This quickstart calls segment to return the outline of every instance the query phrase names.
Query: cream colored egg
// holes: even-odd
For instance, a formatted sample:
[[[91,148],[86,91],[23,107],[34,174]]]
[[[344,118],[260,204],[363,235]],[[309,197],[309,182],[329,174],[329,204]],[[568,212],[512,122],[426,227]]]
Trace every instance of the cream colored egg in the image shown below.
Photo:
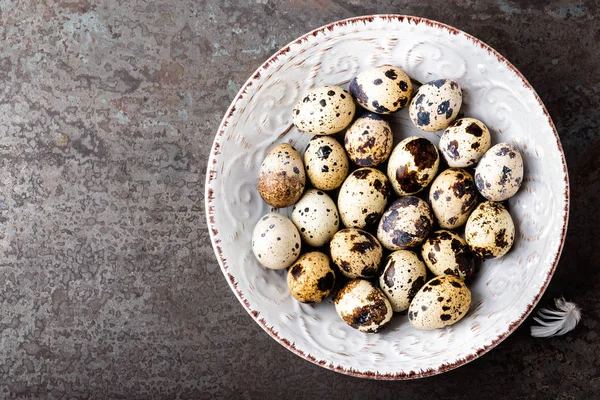
[[[425,138],[417,136],[413,136],[403,140],[394,148],[388,162],[387,173],[388,178],[396,194],[402,196],[416,194],[425,188],[434,178],[438,171],[440,159],[435,145]]]
[[[334,299],[335,309],[342,320],[352,327],[362,332],[374,333],[380,331],[388,325],[393,315],[392,307],[389,301],[381,291],[368,281],[360,279],[356,279],[349,282],[339,291]]]
[[[304,154],[304,161],[306,168],[306,173],[310,181],[315,188],[328,191],[333,190],[341,186],[348,174],[349,168],[349,163],[348,158],[342,145],[333,136],[315,136],[309,141]]]
[[[454,232],[447,230],[440,230],[433,233],[426,239],[421,248],[421,252],[424,262],[432,273],[436,275],[453,275],[462,279],[471,280],[475,272],[475,260],[473,255],[465,240]]]
[[[425,283],[427,272],[425,265],[414,252],[406,250],[399,250],[392,253],[388,258],[385,266],[379,278],[379,286],[390,302],[395,313],[408,309],[410,303],[416,294]]]
[[[389,124],[381,115],[373,113],[366,113],[356,120],[345,133],[344,145],[350,159],[357,165],[363,167],[373,167],[379,165],[387,160],[392,150],[393,144],[393,135]]]
[[[454,120],[458,115],[462,102],[462,92],[460,87],[457,82],[449,79],[439,79],[427,83],[423,85],[418,89],[409,106],[409,115],[415,126],[423,131],[432,132],[447,128]]]
[[[315,89],[311,91],[297,103],[293,111],[293,123],[300,131],[320,135],[330,135],[341,131],[347,127],[353,119],[355,112],[355,103],[350,93],[337,86],[323,86]]]
[[[330,243],[330,251],[332,259],[335,264],[345,276],[352,279],[357,278],[373,278],[377,273],[381,263],[383,251],[381,245],[375,237],[366,231],[351,228],[347,228],[339,231],[335,234]]]
[[[453,122],[449,127],[445,129],[440,139],[439,148],[447,164],[451,167],[457,167],[461,168],[474,166],[489,149],[491,145],[491,138],[490,133],[486,125],[482,122],[474,118],[462,118]]]
[[[350,83],[349,90],[361,106],[370,111],[380,114],[389,114],[398,110],[406,106],[410,100],[413,91],[412,84],[409,77],[400,69],[393,66],[386,65],[365,71],[356,76]]]
[[[280,144],[275,147],[268,153],[259,170],[258,181],[258,192],[266,203],[273,207],[278,208],[288,207],[296,202],[300,197],[304,190],[306,178],[304,167],[301,157],[295,149],[288,144]]]
[[[432,184],[430,189],[429,198],[432,210],[440,227],[447,229],[455,229],[465,224],[470,214],[477,205],[477,192],[473,178],[466,170],[450,168],[439,174]]]
[[[408,318],[412,325],[419,329],[428,330],[437,329],[454,324],[463,318],[468,313],[471,303],[471,293],[464,281],[457,277],[451,275],[437,276],[425,284],[415,296],[409,307]]]
[[[283,269],[289,267],[299,257],[301,250],[301,240],[300,235],[294,224],[286,216],[276,213],[268,213],[259,220],[255,226],[252,236],[252,250],[257,260],[264,266],[271,269]]]
[[[343,224],[347,227],[359,228],[372,227],[376,225],[384,211],[391,193],[389,183],[386,176],[379,170],[372,168],[360,168],[349,175],[342,186],[338,196],[338,207]]]
[[[299,231],[304,242],[309,245],[315,247],[319,247],[329,242],[333,236],[339,229],[339,218],[336,206],[333,200],[323,191],[316,189],[308,189],[294,206],[292,213],[292,221]]]
[[[523,177],[523,161],[520,152],[512,145],[508,143],[500,143],[489,149],[481,159],[476,169],[475,176],[475,181],[478,191],[487,199],[491,201],[503,201],[508,199],[517,193],[522,183]]]
[[[391,204],[389,208],[385,211],[379,223],[377,233],[377,237],[382,245],[389,250],[398,250],[416,246],[423,242],[432,230],[433,222],[433,216],[429,205],[423,200],[417,197],[411,196],[406,196],[400,198]]]
[[[474,254],[483,259],[499,258],[507,253],[514,243],[515,231],[514,223],[510,214],[502,203],[486,201],[478,205],[469,217],[465,227],[465,239]]]
[[[335,280],[335,273],[330,264],[330,260],[328,256],[321,252],[310,252],[302,255],[291,267],[288,271],[287,282],[289,291],[296,300],[305,303],[318,303],[325,299],[331,292],[334,286]]]

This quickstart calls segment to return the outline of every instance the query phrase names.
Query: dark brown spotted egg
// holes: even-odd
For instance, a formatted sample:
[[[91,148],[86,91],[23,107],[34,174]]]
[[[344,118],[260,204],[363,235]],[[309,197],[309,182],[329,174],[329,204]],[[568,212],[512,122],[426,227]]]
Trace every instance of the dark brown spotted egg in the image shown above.
[[[514,242],[515,230],[514,223],[510,214],[503,204],[489,201],[485,201],[477,206],[468,219],[465,228],[465,239],[474,254],[483,259],[489,259],[501,257],[509,251]]]
[[[429,193],[429,199],[433,212],[440,227],[447,229],[453,229],[461,226],[465,224],[470,214],[477,205],[477,192],[473,178],[465,169],[451,168],[439,174],[432,184]]]
[[[330,264],[329,256],[321,252],[310,252],[302,255],[291,267],[288,271],[287,279],[288,289],[295,299],[304,303],[318,303],[325,299],[331,292],[334,286],[335,280],[335,273]]]
[[[377,233],[377,237],[382,245],[389,250],[398,250],[417,246],[422,243],[431,232],[433,224],[433,216],[429,205],[423,200],[417,197],[411,196],[406,196],[398,199],[385,211],[379,223]]]
[[[268,153],[259,170],[258,181],[258,192],[266,203],[273,207],[278,208],[288,207],[296,202],[303,193],[306,179],[304,167],[301,157],[295,149],[288,144],[280,144],[275,147]]]
[[[289,267],[299,257],[301,250],[301,240],[299,232],[293,223],[286,216],[276,213],[268,213],[261,218],[255,226],[252,236],[252,250],[257,260],[265,267],[272,269],[283,269]]]
[[[475,260],[473,255],[465,240],[454,232],[447,230],[440,230],[433,233],[426,239],[421,248],[421,253],[426,265],[433,274],[438,275],[453,275],[462,279],[471,280],[475,271]]]
[[[409,77],[400,69],[393,66],[387,65],[365,71],[357,75],[350,83],[349,90],[361,106],[370,111],[380,114],[389,114],[398,110],[406,106],[410,100],[413,91],[412,84]]]
[[[462,104],[462,92],[460,87],[457,82],[449,79],[439,79],[424,84],[418,90],[412,100],[409,109],[409,115],[415,126],[423,131],[432,132],[447,128],[456,118]]]
[[[310,92],[298,102],[293,110],[293,124],[301,131],[318,135],[329,135],[334,134],[343,130],[352,122],[355,112],[355,103],[350,93],[339,87],[335,86],[325,86],[314,89]]]
[[[304,154],[304,161],[306,168],[306,173],[310,181],[315,188],[328,191],[338,188],[344,181],[348,175],[349,167],[349,161],[342,145],[333,136],[315,136],[309,141]]]
[[[393,137],[389,123],[381,115],[373,113],[366,113],[357,119],[346,132],[344,142],[345,148],[350,159],[357,165],[363,167],[374,167],[386,161],[390,155],[393,145]]]
[[[381,245],[374,236],[367,232],[359,229],[348,228],[339,231],[334,235],[330,243],[330,251],[332,259],[335,264],[345,276],[352,279],[357,278],[371,278],[377,275],[381,263],[383,252]]]
[[[476,165],[484,154],[488,151],[491,145],[491,138],[490,133],[486,125],[482,122],[474,118],[462,118],[453,122],[449,127],[445,129],[440,139],[439,148],[447,164],[451,167],[470,167]]]
[[[438,171],[440,161],[438,152],[434,144],[425,138],[417,136],[413,136],[403,140],[396,145],[389,159],[387,170],[387,175],[394,190],[398,195],[402,196],[416,194],[425,188],[434,178]]]
[[[292,221],[299,231],[302,238],[306,244],[315,247],[319,247],[329,242],[333,236],[339,229],[339,218],[337,209],[333,200],[323,191],[316,189],[308,189],[298,202],[294,205],[292,213]]]
[[[439,329],[454,324],[460,320],[468,313],[471,303],[471,293],[464,282],[459,278],[452,275],[446,275],[434,278],[425,284],[415,296],[408,310],[408,317],[411,324],[418,329],[428,330]]]
[[[387,297],[391,304],[394,312],[398,312],[405,311],[416,294],[425,283],[427,272],[425,265],[414,252],[406,250],[399,250],[392,253],[388,258],[385,266],[379,278],[379,286]]]
[[[336,311],[343,321],[352,327],[362,332],[373,333],[380,331],[388,325],[393,315],[392,307],[389,301],[383,293],[369,281],[359,279],[349,281],[338,293],[334,299],[334,303]]]
[[[386,176],[379,170],[372,168],[360,168],[349,175],[342,186],[338,196],[338,207],[343,224],[347,227],[360,228],[369,228],[375,226],[378,222],[386,207],[391,194],[390,186]]]
[[[503,201],[508,199],[517,193],[522,183],[523,177],[523,161],[520,152],[512,145],[508,143],[500,143],[489,149],[481,159],[476,169],[475,176],[475,181],[478,191],[487,199],[493,201]]]

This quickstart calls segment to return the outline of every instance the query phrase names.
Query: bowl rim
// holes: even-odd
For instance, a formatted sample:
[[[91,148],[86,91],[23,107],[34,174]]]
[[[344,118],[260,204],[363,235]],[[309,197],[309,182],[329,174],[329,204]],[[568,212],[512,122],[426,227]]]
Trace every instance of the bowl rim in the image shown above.
[[[422,17],[398,14],[374,14],[343,19],[327,24],[308,32],[287,44],[262,63],[243,85],[234,98],[220,124],[212,146],[207,166],[205,185],[205,210],[211,242],[221,270],[233,292],[253,319],[275,340],[290,351],[312,363],[336,372],[356,377],[383,380],[403,380],[427,377],[443,373],[459,367],[487,353],[511,335],[524,321],[533,310],[546,290],[558,264],[565,243],[570,205],[570,186],[565,156],[557,130],[543,102],[533,87],[517,68],[502,55],[490,46],[470,34],[446,24]],[[375,371],[359,371],[324,361],[318,361],[315,357],[300,350],[288,340],[279,336],[260,316],[260,312],[252,309],[237,286],[234,276],[228,272],[228,267],[220,246],[220,239],[216,238],[218,231],[215,223],[212,204],[215,200],[212,185],[216,172],[212,168],[216,161],[221,145],[221,139],[238,103],[255,80],[259,79],[262,73],[281,56],[289,52],[292,45],[299,45],[308,40],[309,37],[330,31],[337,27],[357,22],[370,23],[377,19],[402,22],[406,20],[414,24],[424,24],[439,29],[445,30],[454,35],[462,35],[467,39],[487,51],[516,74],[526,88],[532,92],[547,118],[555,137],[557,147],[560,152],[563,169],[563,177],[565,188],[564,197],[565,203],[560,243],[549,271],[539,291],[521,316],[511,323],[506,331],[493,340],[491,344],[478,349],[464,358],[442,365],[436,369],[430,369],[417,372],[402,372],[382,374]]]

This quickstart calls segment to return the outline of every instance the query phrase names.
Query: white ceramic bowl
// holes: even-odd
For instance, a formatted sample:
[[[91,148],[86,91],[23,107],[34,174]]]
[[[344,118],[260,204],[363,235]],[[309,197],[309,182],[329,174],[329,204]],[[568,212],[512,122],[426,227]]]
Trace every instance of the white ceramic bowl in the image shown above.
[[[513,332],[532,310],[548,285],[558,261],[566,232],[569,201],[568,174],[559,138],[544,105],[525,78],[497,52],[474,37],[446,25],[421,18],[393,15],[360,17],[336,22],[306,34],[279,51],[261,66],[240,90],[223,119],[212,148],[206,179],[206,208],[212,242],[224,275],[241,303],[263,329],[289,350],[319,365],[345,374],[382,379],[402,379],[429,376],[460,366],[487,352]],[[492,132],[493,143],[510,141],[523,153],[526,176],[520,191],[508,202],[517,230],[514,248],[504,258],[485,262],[476,280],[471,286],[473,301],[469,314],[454,326],[434,331],[420,331],[412,327],[405,316],[396,316],[389,328],[378,334],[363,334],[346,325],[337,315],[330,300],[316,306],[300,304],[288,293],[284,271],[266,270],[256,261],[251,250],[251,234],[256,221],[269,210],[256,190],[257,171],[269,149],[281,142],[290,143],[302,153],[311,136],[300,132],[291,125],[293,106],[309,89],[324,85],[346,85],[357,73],[384,63],[401,67],[413,80],[424,82],[440,78],[454,78],[460,83],[464,93],[463,114],[483,120]],[[405,109],[391,116],[395,140],[415,134],[426,136],[437,144],[439,133],[426,134],[414,128]]]

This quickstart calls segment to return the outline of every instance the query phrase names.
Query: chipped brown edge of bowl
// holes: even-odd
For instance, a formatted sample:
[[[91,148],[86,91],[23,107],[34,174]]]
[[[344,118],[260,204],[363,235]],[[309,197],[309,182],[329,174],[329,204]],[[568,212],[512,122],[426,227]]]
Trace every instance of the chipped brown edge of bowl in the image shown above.
[[[570,189],[567,166],[561,142],[555,126],[546,108],[538,94],[524,76],[503,56],[490,46],[470,34],[445,24],[424,18],[412,16],[391,14],[380,14],[355,17],[337,21],[323,26],[307,33],[283,47],[262,64],[241,88],[224,116],[214,140],[207,167],[205,186],[205,209],[211,241],[221,269],[235,295],[255,321],[275,340],[290,351],[315,364],[333,371],[356,377],[381,380],[403,380],[427,377],[443,373],[459,367],[468,363],[488,352],[499,344],[517,329],[533,310],[546,290],[558,264],[565,243],[568,221],[570,202],[569,193]],[[252,309],[242,293],[238,288],[234,277],[228,271],[227,263],[223,256],[214,219],[212,203],[215,199],[211,184],[218,172],[211,168],[215,162],[221,145],[220,141],[239,100],[245,95],[247,90],[277,59],[290,51],[292,45],[301,44],[311,36],[316,36],[327,31],[332,31],[334,27],[359,22],[372,23],[376,18],[401,21],[407,20],[415,25],[422,23],[432,27],[444,29],[453,35],[462,35],[494,56],[516,74],[522,81],[523,85],[533,93],[547,118],[555,137],[557,147],[560,152],[564,175],[565,193],[565,201],[561,239],[550,270],[540,290],[521,316],[510,324],[507,331],[501,334],[488,345],[480,348],[466,357],[451,363],[443,364],[438,369],[382,374],[375,371],[358,371],[321,360],[296,348],[293,342],[279,336],[260,316],[260,312]]]

